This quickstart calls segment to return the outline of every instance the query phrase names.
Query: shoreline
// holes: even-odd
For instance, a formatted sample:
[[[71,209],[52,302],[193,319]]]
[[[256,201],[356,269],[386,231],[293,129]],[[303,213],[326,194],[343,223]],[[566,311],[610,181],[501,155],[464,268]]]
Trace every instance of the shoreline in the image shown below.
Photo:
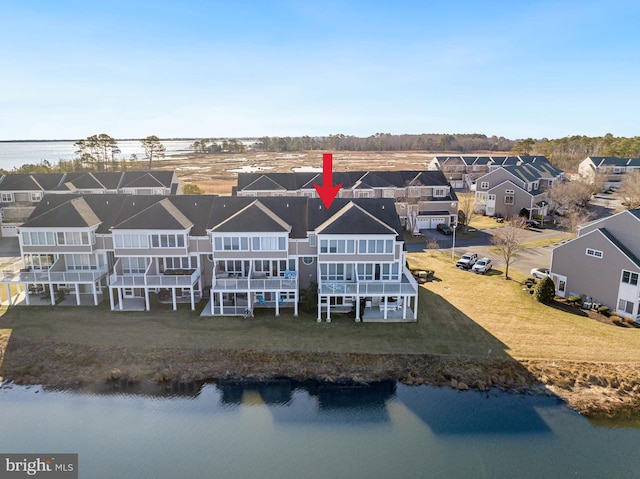
[[[50,340],[34,341],[12,341],[9,355],[3,354],[2,384],[40,385],[46,388],[90,391],[110,389],[134,390],[141,393],[170,389],[190,388],[193,384],[229,380],[244,382],[258,382],[285,378],[295,381],[315,380],[321,382],[342,384],[347,383],[359,384],[391,380],[407,385],[426,385],[450,387],[460,391],[471,390],[486,391],[493,388],[514,393],[555,396],[586,417],[632,417],[640,414],[640,370],[637,365],[564,361],[500,359],[422,354],[378,354],[245,350],[156,348],[145,350],[134,350],[130,348],[100,348],[93,346],[61,343]]]

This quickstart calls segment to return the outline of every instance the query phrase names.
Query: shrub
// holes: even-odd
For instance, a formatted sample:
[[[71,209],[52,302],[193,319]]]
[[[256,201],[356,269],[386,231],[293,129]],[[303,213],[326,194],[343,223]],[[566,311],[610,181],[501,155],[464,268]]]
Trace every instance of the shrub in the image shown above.
[[[534,294],[535,299],[540,302],[544,304],[548,304],[554,299],[555,295],[555,286],[553,282],[550,277],[544,277],[539,281],[535,287]]]
[[[568,303],[577,303],[581,301],[581,297],[578,295],[575,295],[568,297],[567,300]]]
[[[601,306],[598,308],[598,312],[601,314],[606,315],[604,316],[609,316],[609,307],[607,306]]]
[[[301,296],[300,307],[303,312],[312,313],[317,311],[318,303],[318,286],[316,282],[312,282],[309,287],[301,291]]]

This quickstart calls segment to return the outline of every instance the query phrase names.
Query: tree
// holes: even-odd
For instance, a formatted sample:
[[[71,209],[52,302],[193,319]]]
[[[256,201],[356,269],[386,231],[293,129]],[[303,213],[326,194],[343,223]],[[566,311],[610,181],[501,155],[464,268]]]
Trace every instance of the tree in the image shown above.
[[[141,140],[142,145],[145,151],[146,155],[149,160],[148,165],[148,171],[150,171],[153,158],[164,158],[166,149],[157,136],[151,135]]]
[[[511,152],[517,155],[530,155],[531,152],[535,143],[531,137],[526,139],[521,139],[516,141],[513,146]]]
[[[116,140],[106,134],[102,134],[90,136],[85,139],[78,140],[75,144],[78,148],[76,154],[80,155],[80,159],[83,164],[94,164],[97,171],[104,171],[109,160],[113,160],[113,154],[118,149]]]
[[[464,227],[466,233],[470,223],[472,219],[475,214],[475,199],[473,194],[467,193],[462,194],[458,194],[458,206],[459,210],[458,215],[458,222]]]
[[[186,195],[199,195],[204,194],[204,190],[202,188],[195,184],[191,183],[186,183],[186,184],[182,186],[182,193]]]
[[[555,285],[550,277],[544,276],[536,285],[534,291],[534,296],[536,300],[544,304],[548,304],[554,299],[555,295]]]
[[[560,220],[560,225],[574,236],[577,235],[577,231],[580,226],[588,222],[592,214],[585,208],[573,204],[566,210]]]
[[[509,280],[509,267],[511,263],[515,261],[518,253],[524,248],[522,243],[526,226],[526,219],[521,217],[514,217],[504,226],[496,229],[491,239],[492,249],[505,263],[505,279]]]
[[[640,207],[640,171],[636,170],[625,174],[621,184],[620,193],[624,204],[627,209],[635,209]]]

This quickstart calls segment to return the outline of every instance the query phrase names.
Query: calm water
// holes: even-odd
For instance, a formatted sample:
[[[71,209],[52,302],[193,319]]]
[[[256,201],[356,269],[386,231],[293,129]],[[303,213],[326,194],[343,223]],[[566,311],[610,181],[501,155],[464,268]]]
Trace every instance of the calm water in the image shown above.
[[[37,164],[44,160],[54,164],[61,160],[70,160],[76,157],[75,152],[77,148],[74,141],[45,141],[41,142],[0,142],[0,168],[8,170],[28,163]],[[134,153],[140,161],[145,158],[145,153],[139,141],[118,141],[118,148],[122,151],[113,155],[117,159],[129,159]],[[166,149],[166,156],[178,157],[188,151],[194,140],[172,140],[162,142]]]
[[[640,429],[595,426],[553,398],[496,393],[458,392],[446,388],[410,387],[385,382],[369,390],[334,389],[312,384],[292,384],[286,381],[268,386],[208,385],[171,396],[147,396],[117,393],[91,394],[46,391],[16,387],[0,390],[0,452],[79,452],[80,477],[91,478],[328,478],[411,478],[434,477],[457,478],[631,478],[640,476]]]

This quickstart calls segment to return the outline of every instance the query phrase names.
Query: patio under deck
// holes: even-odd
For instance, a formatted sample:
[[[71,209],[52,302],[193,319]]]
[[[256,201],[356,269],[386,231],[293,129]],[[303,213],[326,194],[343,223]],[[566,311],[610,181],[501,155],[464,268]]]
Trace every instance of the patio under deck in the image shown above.
[[[10,302],[3,301],[2,304],[6,304],[16,306],[51,306],[51,300],[49,294],[30,294],[28,305],[24,291],[20,291],[19,293],[12,296]],[[79,296],[80,301],[78,305],[75,293],[69,293],[62,300],[56,299],[55,306],[95,306],[94,297],[93,293],[80,293]],[[97,295],[98,303],[102,302],[104,298],[103,294],[99,293]]]
[[[362,322],[390,322],[394,323],[399,322],[415,322],[413,310],[409,307],[407,307],[407,315],[406,319],[403,319],[403,312],[401,308],[393,310],[389,309],[387,313],[387,319],[384,318],[384,312],[378,307],[365,307],[362,316]]]

